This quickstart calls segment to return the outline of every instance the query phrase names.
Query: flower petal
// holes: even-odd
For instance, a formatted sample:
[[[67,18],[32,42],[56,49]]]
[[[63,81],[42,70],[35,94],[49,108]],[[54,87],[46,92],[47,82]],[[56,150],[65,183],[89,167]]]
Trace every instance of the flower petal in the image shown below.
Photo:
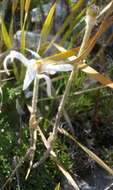
[[[23,90],[27,89],[33,80],[36,76],[36,71],[31,69],[30,67],[29,67],[26,72],[26,73],[23,86]]]
[[[51,96],[51,80],[47,75],[43,74],[39,74],[37,75],[38,79],[44,78],[46,82],[47,86],[47,93],[50,98]]]
[[[5,71],[9,76],[10,74],[8,70],[7,65],[11,59],[10,55],[6,56],[6,58],[4,60],[3,64]]]
[[[15,58],[19,60],[27,67],[29,64],[29,60],[24,56],[20,53],[16,51],[13,50],[13,52],[12,50],[8,56],[7,55],[3,63],[4,68],[7,74],[9,75],[11,73],[8,72],[7,65],[9,62],[13,62],[13,61]]]
[[[42,65],[41,70],[43,72],[52,72],[65,71],[71,71],[73,68],[74,67],[70,64],[65,64],[55,65],[50,64],[46,65]]]

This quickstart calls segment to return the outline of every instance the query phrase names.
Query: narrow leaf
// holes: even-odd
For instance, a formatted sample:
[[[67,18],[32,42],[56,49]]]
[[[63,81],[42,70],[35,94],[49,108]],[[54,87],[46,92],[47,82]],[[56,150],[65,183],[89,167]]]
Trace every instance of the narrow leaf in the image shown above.
[[[26,0],[25,5],[25,12],[28,12],[30,6],[31,0]]]
[[[58,184],[55,188],[55,190],[60,190],[60,183],[58,183]]]
[[[62,165],[60,161],[61,160],[58,160],[56,155],[54,151],[52,150],[51,149],[50,153],[52,157],[52,158],[56,163],[61,172],[62,172],[68,181],[73,187],[75,190],[80,190],[78,186],[72,177],[68,172],[69,171],[66,171],[64,167]],[[46,148],[48,149],[48,142],[45,137],[42,131],[38,125],[37,128],[37,129],[39,133]]]
[[[11,39],[8,33],[5,25],[3,21],[2,24],[2,28],[1,26],[2,31],[2,35],[4,42],[7,47],[7,48],[11,48],[12,46],[12,44]]]
[[[59,131],[71,139],[81,147],[90,157],[94,160],[102,167],[112,175],[113,175],[113,171],[108,165],[103,162],[105,161],[103,161],[94,153],[86,147],[84,146],[77,140],[65,130],[64,129],[60,129],[59,127]]]
[[[37,65],[40,61],[43,65],[43,63],[48,64],[50,60],[51,63],[55,61],[62,61],[62,59],[65,59],[72,56],[77,54],[78,52],[79,46],[78,48],[74,48],[70,50],[68,50],[64,52],[64,51],[60,53],[52,55],[53,56],[49,56],[45,58],[41,59],[37,61]],[[56,64],[59,64],[59,62],[56,62]],[[64,64],[66,63],[65,61]]]
[[[24,53],[25,49],[25,30],[23,25],[21,35],[21,45],[22,53]]]
[[[41,37],[42,39],[46,37],[46,39],[49,34],[50,30],[52,26],[53,16],[55,11],[56,5],[56,3],[55,3],[50,10],[46,19],[43,25],[43,27],[41,33]]]
[[[60,162],[56,157],[53,157],[54,161],[56,162],[58,167],[64,175],[68,181],[72,186],[75,190],[80,190],[77,184],[70,174],[68,173],[70,172],[66,171]]]
[[[56,41],[56,40],[60,35],[66,28],[69,24],[70,26],[70,21],[73,20],[73,17],[79,9],[80,7],[81,9],[81,7],[85,1],[86,0],[78,0],[75,5],[71,11],[71,12],[62,25],[59,29],[58,31],[51,42],[46,50],[47,51],[52,45],[52,43]]]
[[[83,63],[79,65],[77,65],[77,67],[87,74],[87,75],[96,80],[102,84],[107,86],[111,88],[113,88],[113,82],[109,79],[98,72],[90,66],[86,65],[88,64]]]
[[[25,0],[20,0],[20,20],[21,28],[22,28],[23,23],[24,11],[24,6],[25,8],[24,4],[25,6]]]
[[[18,0],[14,0],[12,4],[12,14],[14,15],[15,12],[18,4]]]
[[[79,59],[81,57],[84,55],[84,51],[83,54],[79,57],[77,58],[75,55],[74,58],[76,59],[67,63],[74,64],[76,64],[77,68],[81,69],[81,70],[87,74],[89,76],[102,84],[107,86],[111,88],[113,88],[113,82],[109,79],[98,72],[90,66],[88,64],[84,63],[81,61]],[[63,50],[66,51],[66,49],[62,47],[62,50],[61,49],[57,48],[61,51],[64,51]],[[69,60],[71,59],[69,58],[68,58]],[[77,59],[78,60],[78,64],[77,61]]]

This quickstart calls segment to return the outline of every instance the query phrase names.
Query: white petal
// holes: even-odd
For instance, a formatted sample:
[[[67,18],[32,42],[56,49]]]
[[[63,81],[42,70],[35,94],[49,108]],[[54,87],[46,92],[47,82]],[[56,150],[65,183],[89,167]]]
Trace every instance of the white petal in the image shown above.
[[[26,67],[29,65],[29,60],[22,54],[16,51],[12,51],[10,52],[11,58],[15,59],[13,58],[15,58],[22,62]]]
[[[10,55],[6,56],[6,58],[4,60],[3,65],[5,70],[8,75],[10,75],[9,71],[8,70],[7,65],[11,59]]]
[[[5,70],[8,75],[11,73],[8,72],[7,65],[9,62],[13,62],[13,61],[15,58],[19,60],[27,67],[29,65],[29,61],[26,57],[25,59],[25,56],[24,56],[20,53],[16,51],[11,51],[9,55],[5,57],[7,58],[4,59],[3,65]]]
[[[44,78],[46,82],[47,86],[47,93],[50,98],[51,96],[51,80],[47,75],[43,74],[38,74],[37,76],[39,79]]]
[[[43,73],[44,72],[52,72],[65,71],[71,71],[73,68],[74,67],[70,64],[65,64],[55,65],[49,64],[47,65],[42,65],[41,69]]]
[[[7,67],[8,61],[13,62],[14,59],[17,59],[21,62],[27,67],[28,67],[31,61],[32,60],[27,59],[24,55],[18,52],[13,50],[13,52],[12,50],[8,56],[7,55],[3,63],[5,69],[7,72]],[[33,61],[36,62],[36,60]]]
[[[28,68],[26,72],[26,73],[23,86],[23,90],[27,89],[33,80],[36,76],[36,71],[31,69],[32,68]]]
[[[72,61],[76,59],[78,57],[76,56],[72,56],[67,59],[71,61]]]

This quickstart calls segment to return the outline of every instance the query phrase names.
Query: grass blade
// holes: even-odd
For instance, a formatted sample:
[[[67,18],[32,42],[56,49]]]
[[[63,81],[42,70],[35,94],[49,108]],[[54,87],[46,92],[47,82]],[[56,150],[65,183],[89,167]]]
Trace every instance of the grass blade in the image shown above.
[[[2,22],[2,27],[1,28],[2,32],[2,36],[5,44],[8,49],[10,49],[12,46],[12,42],[10,37],[8,33],[4,22]]]
[[[13,1],[12,6],[12,14],[14,15],[18,4],[18,0],[14,0],[16,1]]]
[[[70,138],[72,140],[77,144],[80,146],[78,147],[81,147],[94,161],[95,159],[95,163],[96,162],[103,168],[112,175],[113,175],[113,170],[106,164],[105,163],[105,162],[101,160],[98,156],[86,147],[84,146],[77,140],[65,130],[64,129],[60,129],[59,127],[59,131],[63,134]]]
[[[55,43],[55,41],[66,28],[68,25],[69,23],[70,25],[70,21],[73,20],[73,17],[79,9],[83,4],[85,1],[86,0],[78,0],[77,2],[71,11],[71,12],[62,25],[59,29],[59,30],[56,34],[51,42],[47,48],[46,51],[48,51],[48,50],[52,45],[54,41]]]
[[[51,8],[45,21],[43,25],[43,27],[41,33],[41,38],[43,39],[47,38],[50,32],[52,25],[53,17],[56,7],[56,2]]]
[[[65,169],[61,163],[60,160],[58,160],[56,155],[54,151],[52,149],[50,153],[52,157],[52,158],[56,163],[58,167],[63,174],[66,178],[68,181],[72,186],[75,190],[80,190],[77,184],[70,174],[69,173],[69,172],[65,170]],[[38,131],[46,148],[48,149],[48,142],[45,137],[42,131],[38,125],[37,127]]]
[[[58,183],[58,184],[55,188],[54,190],[60,190],[60,183]]]
[[[101,74],[97,71],[87,64],[80,61],[80,63],[78,60],[78,65],[77,62],[73,60],[74,61],[67,62],[71,64],[75,64],[76,62],[77,65],[77,69],[78,68],[84,72],[89,76],[102,84],[108,87],[113,88],[113,82],[109,79]],[[60,46],[55,46],[57,47],[59,51],[66,51],[66,49]],[[75,60],[77,58],[75,55]],[[70,59],[69,57],[68,59]]]

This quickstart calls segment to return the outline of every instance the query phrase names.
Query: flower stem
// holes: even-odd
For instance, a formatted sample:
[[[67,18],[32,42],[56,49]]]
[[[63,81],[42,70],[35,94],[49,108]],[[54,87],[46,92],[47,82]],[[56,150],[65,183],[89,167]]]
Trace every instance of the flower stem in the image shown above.
[[[89,39],[93,26],[95,25],[97,13],[97,7],[95,6],[88,8],[86,16],[86,25],[85,34],[82,42],[81,47],[79,51],[78,56],[80,56],[83,52],[85,49],[87,45],[87,43]],[[71,86],[72,82],[74,79],[76,68],[76,66],[74,66],[69,78],[64,94],[60,103],[56,117],[55,123],[53,129],[53,135],[56,136],[58,131],[58,127],[59,125],[60,119],[64,110],[64,107],[67,100],[68,95],[69,97],[69,93]]]
[[[30,158],[29,169],[28,167],[27,173],[25,179],[27,179],[31,170],[32,167],[35,154],[36,147],[37,137],[37,109],[38,93],[38,88],[39,80],[36,76],[35,78],[34,83],[33,93],[32,104],[31,116],[30,117],[29,123],[30,139],[30,148],[34,149],[33,150],[31,153]]]

